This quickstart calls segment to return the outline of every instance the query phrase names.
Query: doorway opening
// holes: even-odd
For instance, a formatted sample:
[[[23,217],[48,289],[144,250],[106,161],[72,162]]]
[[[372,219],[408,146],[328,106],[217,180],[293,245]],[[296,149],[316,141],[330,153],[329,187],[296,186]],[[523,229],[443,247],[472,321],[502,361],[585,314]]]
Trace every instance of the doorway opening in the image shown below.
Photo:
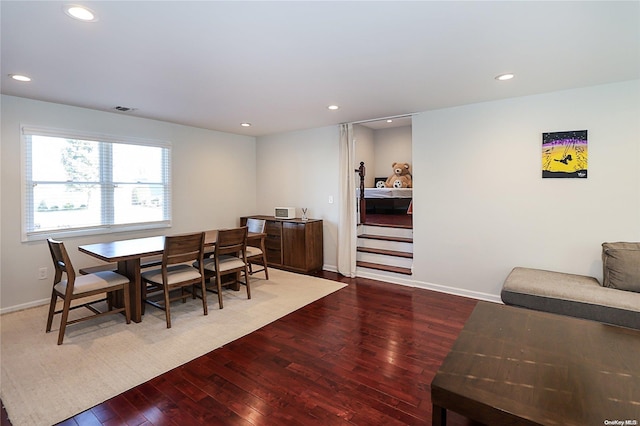
[[[360,167],[360,179],[358,192],[359,202],[359,224],[382,225],[403,228],[412,228],[413,222],[413,216],[412,193],[413,189],[412,172],[412,135],[411,116],[403,116],[398,118],[369,121],[354,124],[354,129],[356,168]]]

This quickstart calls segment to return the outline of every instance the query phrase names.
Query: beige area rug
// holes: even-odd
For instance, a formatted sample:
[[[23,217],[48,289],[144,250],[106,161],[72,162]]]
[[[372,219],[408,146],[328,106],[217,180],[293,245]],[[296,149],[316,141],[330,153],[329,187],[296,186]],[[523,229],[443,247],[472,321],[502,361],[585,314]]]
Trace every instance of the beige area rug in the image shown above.
[[[1,338],[0,364],[1,370],[0,394],[14,426],[34,425],[41,426],[52,425],[98,404],[133,387],[254,331],[296,310],[345,286],[333,281],[271,269],[269,281],[258,278],[264,274],[256,274],[251,283],[252,299],[248,300],[244,286],[238,291],[224,290],[224,309],[218,309],[217,294],[208,293],[209,315],[203,316],[201,301],[189,299],[187,303],[174,302],[171,306],[172,328],[166,329],[164,312],[148,305],[142,322],[126,324],[123,317],[113,315],[69,326],[62,346],[56,346],[60,315],[54,316],[54,330],[45,334],[47,307],[43,306],[0,316]]]

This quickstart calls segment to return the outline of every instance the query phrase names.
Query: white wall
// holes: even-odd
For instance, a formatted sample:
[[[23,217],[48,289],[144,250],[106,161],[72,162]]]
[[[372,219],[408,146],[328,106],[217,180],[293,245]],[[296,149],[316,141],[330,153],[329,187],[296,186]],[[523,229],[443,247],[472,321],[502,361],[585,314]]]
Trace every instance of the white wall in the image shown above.
[[[368,174],[375,174],[375,177],[387,177],[393,174],[392,164],[396,162],[405,162],[411,164],[411,170],[413,170],[412,153],[412,126],[402,126],[385,129],[378,129],[374,131],[375,165]]]
[[[256,143],[257,161],[257,214],[274,215],[274,208],[282,206],[295,207],[297,217],[301,216],[301,207],[308,207],[308,218],[323,219],[324,261],[325,269],[336,270],[337,266],[336,250],[337,246],[337,229],[339,206],[338,194],[339,170],[339,126],[333,126],[267,136],[258,138]],[[333,197],[333,204],[329,204],[329,197]]]
[[[601,243],[607,241],[640,241],[640,81],[627,82],[420,113],[413,118],[414,200],[414,281],[421,286],[444,286],[459,293],[497,298],[505,277],[515,265],[602,277]],[[541,134],[545,132],[588,129],[588,179],[541,179]]]
[[[235,226],[239,225],[239,216],[255,213],[256,207],[256,171],[255,138],[224,133],[112,113],[73,107],[2,95],[1,102],[1,198],[1,246],[0,307],[3,311],[39,303],[50,298],[52,261],[45,241],[23,243],[20,236],[21,213],[20,124],[44,126],[168,141],[172,142],[172,174],[173,228],[153,231],[132,232],[67,239],[65,243],[76,268],[101,262],[77,251],[77,245],[127,238],[178,233]],[[49,267],[49,279],[37,280],[37,269],[44,266]]]

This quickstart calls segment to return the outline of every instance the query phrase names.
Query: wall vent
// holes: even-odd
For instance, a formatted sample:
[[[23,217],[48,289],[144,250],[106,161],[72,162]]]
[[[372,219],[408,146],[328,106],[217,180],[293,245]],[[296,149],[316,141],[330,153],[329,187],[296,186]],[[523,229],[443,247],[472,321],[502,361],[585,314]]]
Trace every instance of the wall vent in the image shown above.
[[[122,106],[116,106],[112,109],[114,109],[121,112],[130,112],[135,110],[138,108],[134,108]]]

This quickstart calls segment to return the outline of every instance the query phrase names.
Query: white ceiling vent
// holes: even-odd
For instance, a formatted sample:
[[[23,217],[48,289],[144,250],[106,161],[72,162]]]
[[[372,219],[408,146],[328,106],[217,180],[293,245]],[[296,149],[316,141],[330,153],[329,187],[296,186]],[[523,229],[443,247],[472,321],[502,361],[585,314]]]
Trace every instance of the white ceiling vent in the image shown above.
[[[138,108],[134,108],[122,106],[116,106],[112,109],[114,109],[121,112],[131,112],[136,110]]]

